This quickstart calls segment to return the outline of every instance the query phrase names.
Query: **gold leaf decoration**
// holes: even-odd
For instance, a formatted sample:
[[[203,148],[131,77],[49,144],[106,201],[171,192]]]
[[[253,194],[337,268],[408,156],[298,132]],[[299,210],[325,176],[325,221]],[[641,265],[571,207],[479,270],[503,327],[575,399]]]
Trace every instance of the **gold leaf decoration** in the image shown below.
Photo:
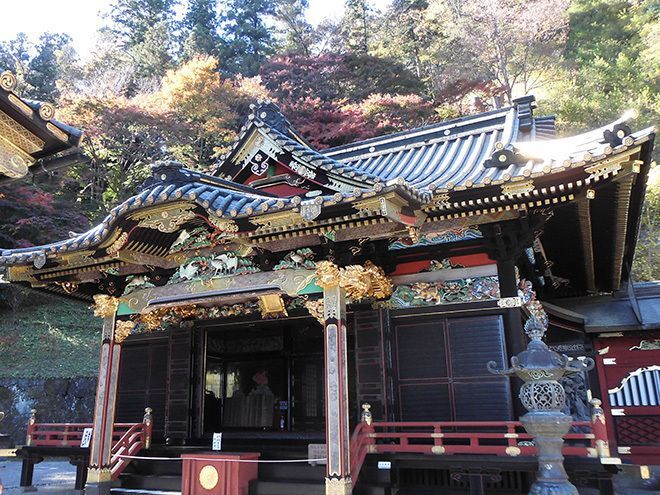
[[[385,274],[383,270],[370,261],[365,262],[364,266],[356,265],[350,265],[341,269],[331,262],[327,261],[322,261],[317,263],[316,275],[317,279],[316,284],[323,288],[331,288],[339,286],[345,290],[347,297],[353,300],[358,301],[368,297],[380,299],[388,297],[392,294],[393,287],[391,281]]]
[[[98,294],[93,296],[94,301],[94,305],[93,307],[95,316],[104,318],[109,317],[114,315],[116,311],[119,304],[119,299],[108,295]]]
[[[131,321],[117,321],[115,327],[115,340],[117,343],[121,343],[130,335],[132,331],[135,326],[135,323]]]
[[[340,271],[336,264],[329,261],[319,261],[316,266],[316,284],[323,289],[337,287],[339,284],[339,277]]]
[[[380,299],[388,297],[393,293],[393,285],[389,277],[386,276],[382,268],[377,266],[370,261],[367,261],[364,266],[365,269],[368,273],[371,280],[372,289],[371,296]]]
[[[324,301],[322,298],[317,300],[308,300],[304,303],[306,308],[310,314],[312,316],[318,321],[322,324],[324,324]]]
[[[347,297],[354,300],[361,300],[369,294],[371,290],[371,280],[369,275],[363,267],[359,265],[349,265],[340,270],[340,285],[346,292]]]

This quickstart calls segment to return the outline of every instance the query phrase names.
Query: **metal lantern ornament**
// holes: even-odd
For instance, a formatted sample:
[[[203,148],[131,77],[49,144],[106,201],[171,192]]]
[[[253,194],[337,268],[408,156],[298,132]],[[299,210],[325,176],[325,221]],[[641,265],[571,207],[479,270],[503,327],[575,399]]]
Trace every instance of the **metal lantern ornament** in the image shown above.
[[[492,361],[487,364],[490,373],[502,375],[516,375],[525,382],[520,391],[520,399],[523,405],[529,412],[520,418],[524,427],[533,437],[538,449],[538,467],[537,478],[530,490],[530,495],[578,495],[578,489],[568,481],[568,477],[563,465],[563,437],[572,426],[572,417],[561,412],[566,400],[564,388],[558,380],[567,375],[590,370],[594,367],[594,359],[588,358],[576,362],[549,349],[543,341],[547,323],[535,318],[530,318],[525,325],[525,331],[530,339],[526,350],[511,358],[511,368],[503,370],[496,369],[497,363]]]

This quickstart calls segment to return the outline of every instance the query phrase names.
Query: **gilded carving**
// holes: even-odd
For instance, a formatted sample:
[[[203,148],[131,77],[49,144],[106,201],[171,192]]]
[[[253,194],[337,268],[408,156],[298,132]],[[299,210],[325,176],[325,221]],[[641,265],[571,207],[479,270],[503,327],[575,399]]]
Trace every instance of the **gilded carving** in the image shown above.
[[[39,115],[43,120],[48,121],[53,119],[55,115],[55,109],[53,105],[48,103],[42,103],[39,109]]]
[[[283,300],[281,294],[267,294],[259,297],[259,306],[263,320],[264,319],[286,317],[288,314]]]
[[[292,210],[250,218],[250,222],[259,226],[255,232],[259,233],[270,229],[281,228],[301,223],[303,220],[299,213]]]
[[[33,163],[32,159],[26,159],[26,155],[17,151],[10,146],[0,137],[0,174],[6,175],[8,177],[18,179],[26,176],[29,170],[29,165]]]
[[[108,295],[98,294],[93,296],[94,301],[94,305],[93,307],[95,316],[104,318],[112,316],[115,314],[119,304],[119,299]]]
[[[44,146],[44,141],[19,124],[5,113],[0,110],[0,136],[1,136],[28,155],[42,150]]]
[[[235,221],[230,219],[225,219],[213,213],[208,213],[208,220],[216,230],[223,233],[227,233],[232,234],[238,232],[239,228]]]
[[[341,269],[331,262],[327,261],[322,261],[317,263],[316,280],[317,285],[325,289],[340,287],[346,291],[346,296],[355,301],[358,301],[368,297],[380,299],[388,297],[392,294],[392,284],[381,268],[369,261],[365,262],[364,266],[356,265],[350,265]]]
[[[119,230],[118,232],[120,233],[116,240],[106,249],[107,254],[112,255],[118,252],[126,243],[128,239],[128,233]]]
[[[622,164],[619,162],[601,162],[591,166],[585,168],[585,172],[589,173],[591,178],[604,177],[610,174],[616,173],[622,169]]]
[[[532,180],[525,180],[527,181],[514,182],[508,183],[501,186],[503,194],[510,197],[520,195],[526,194],[532,192],[535,188],[534,184]]]
[[[339,284],[346,292],[347,297],[351,299],[358,300],[362,299],[369,293],[371,286],[370,278],[363,267],[358,265],[350,265],[341,269],[339,275]]]
[[[319,323],[323,324],[325,323],[324,314],[324,301],[322,298],[315,300],[308,300],[305,302],[305,306],[308,311]]]
[[[352,492],[352,482],[350,476],[345,478],[326,478],[326,488],[325,495],[350,495]]]
[[[114,333],[116,343],[122,343],[131,333],[135,326],[135,323],[132,321],[117,321],[115,325],[115,331]]]
[[[183,206],[169,207],[166,209],[160,209],[134,216],[140,220],[138,226],[144,228],[153,229],[165,233],[173,233],[183,224],[195,218],[195,214],[192,210],[195,206],[191,204],[181,205]]]
[[[339,279],[340,271],[337,265],[329,261],[321,261],[317,262],[316,271],[316,284],[323,289],[327,289],[337,287],[339,284]]]

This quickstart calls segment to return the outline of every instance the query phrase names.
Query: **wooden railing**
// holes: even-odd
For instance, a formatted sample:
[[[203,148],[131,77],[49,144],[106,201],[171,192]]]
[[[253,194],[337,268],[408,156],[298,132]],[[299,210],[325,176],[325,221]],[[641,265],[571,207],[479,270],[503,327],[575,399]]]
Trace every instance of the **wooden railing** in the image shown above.
[[[151,443],[152,429],[152,408],[146,408],[142,423],[115,423],[113,426],[111,458],[111,471],[113,480],[118,477],[131,460],[121,456],[133,456],[144,448],[149,448]],[[36,423],[36,410],[32,410],[30,419],[28,423],[26,445],[36,447],[80,447],[85,429],[94,427],[92,423]]]
[[[469,454],[474,455],[517,456],[534,456],[538,454],[532,436],[526,432],[519,421],[455,422],[371,422],[370,413],[367,421],[363,420],[356,428],[351,438],[351,478],[356,482],[367,454],[412,453],[439,455]],[[567,456],[600,457],[602,462],[610,456],[604,419],[600,406],[600,401],[596,401],[592,413],[592,421],[573,421],[573,432],[565,435],[563,453]]]

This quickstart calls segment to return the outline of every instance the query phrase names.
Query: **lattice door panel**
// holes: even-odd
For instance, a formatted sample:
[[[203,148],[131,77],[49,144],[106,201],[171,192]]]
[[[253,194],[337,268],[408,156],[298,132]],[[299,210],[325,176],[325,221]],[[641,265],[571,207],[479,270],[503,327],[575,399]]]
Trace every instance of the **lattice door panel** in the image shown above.
[[[625,446],[660,446],[660,416],[625,416],[623,417],[614,417],[615,421],[618,444]]]

